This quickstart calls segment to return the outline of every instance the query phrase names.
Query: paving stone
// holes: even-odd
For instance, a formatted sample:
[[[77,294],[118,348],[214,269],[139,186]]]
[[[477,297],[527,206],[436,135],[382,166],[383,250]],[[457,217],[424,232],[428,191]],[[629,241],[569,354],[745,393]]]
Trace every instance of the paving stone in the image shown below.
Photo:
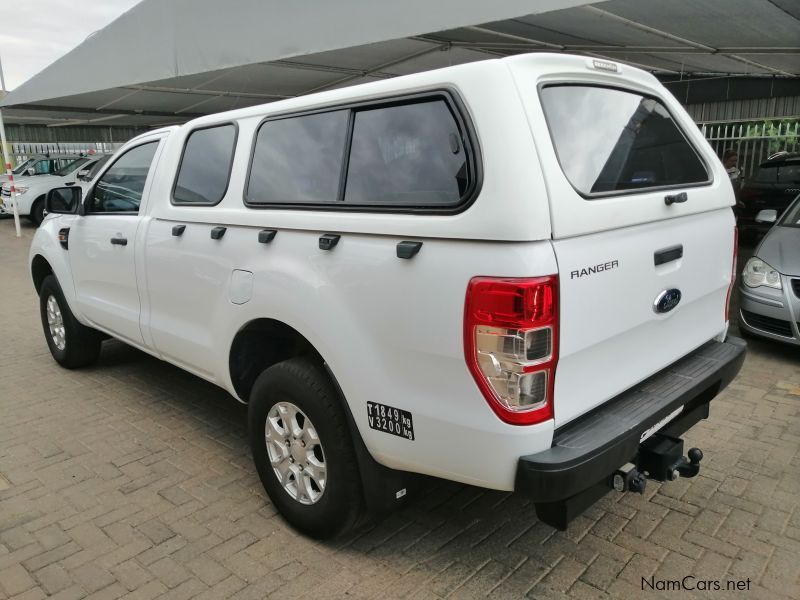
[[[74,581],[89,593],[92,593],[113,584],[116,580],[114,576],[108,571],[92,563],[88,563],[80,566],[70,571],[70,575]]]
[[[59,564],[51,564],[35,572],[35,576],[42,588],[50,595],[54,594],[60,591],[64,590],[72,585],[73,581],[69,574]]]
[[[6,569],[0,572],[0,589],[8,596],[12,596],[20,594],[36,585],[29,573],[22,565],[18,564]]]
[[[712,403],[710,419],[699,422],[685,437],[685,447],[698,446],[706,453],[699,477],[661,484],[649,482],[644,495],[610,493],[572,522],[564,533],[538,522],[530,498],[426,478],[418,495],[401,512],[340,540],[320,543],[297,534],[278,515],[263,490],[251,461],[247,436],[247,410],[219,388],[120,343],[108,340],[97,365],[77,372],[60,369],[50,357],[42,337],[37,302],[25,261],[34,229],[23,222],[23,239],[14,238],[12,222],[0,219],[0,276],[5,304],[0,314],[0,403],[0,571],[0,600],[19,597],[37,600],[51,593],[58,600],[134,598],[197,598],[203,600],[262,598],[520,598],[643,598],[642,578],[700,577],[753,581],[748,597],[800,600],[800,381],[796,350],[753,340],[741,376]]]

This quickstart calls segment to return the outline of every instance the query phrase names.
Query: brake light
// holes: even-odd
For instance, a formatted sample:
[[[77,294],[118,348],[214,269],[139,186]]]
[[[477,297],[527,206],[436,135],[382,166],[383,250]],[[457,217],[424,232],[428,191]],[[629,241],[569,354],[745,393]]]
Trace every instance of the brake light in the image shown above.
[[[468,285],[465,305],[464,336],[465,355],[468,367],[487,402],[500,419],[511,424],[528,425],[545,421],[553,417],[553,395],[555,370],[558,358],[558,276],[552,275],[538,278],[502,278],[480,277],[473,278]]]
[[[738,254],[738,228],[734,226],[733,253],[733,258],[731,278],[726,297],[725,307],[724,311],[725,321],[729,322],[729,316],[730,302],[736,278]]]

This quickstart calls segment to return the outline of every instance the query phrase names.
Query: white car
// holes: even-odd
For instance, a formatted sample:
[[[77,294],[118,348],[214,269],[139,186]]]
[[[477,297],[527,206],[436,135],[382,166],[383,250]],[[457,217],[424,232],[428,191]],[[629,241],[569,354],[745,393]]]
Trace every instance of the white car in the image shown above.
[[[71,157],[67,158],[42,154],[36,154],[23,161],[12,170],[13,177],[17,180],[22,177],[29,177],[35,175],[48,174],[66,165],[77,157]],[[8,181],[9,177],[5,170],[0,175],[0,185]],[[9,213],[3,204],[2,199],[0,199],[0,215]]]
[[[698,473],[702,451],[683,449],[682,433],[708,414],[709,404],[742,367],[746,344],[726,335],[735,251],[734,194],[722,165],[682,107],[650,74],[625,65],[577,56],[538,54],[472,63],[226,112],[142,135],[125,144],[85,189],[60,187],[48,196],[48,215],[32,242],[30,261],[46,341],[56,362],[70,369],[96,362],[107,334],[219,385],[247,405],[254,463],[271,500],[290,523],[313,537],[333,536],[350,528],[364,508],[380,513],[403,501],[419,473],[499,490],[516,490],[532,500],[542,521],[560,528],[610,490],[643,492],[647,479],[668,480]]]
[[[44,217],[45,199],[47,194],[51,189],[67,185],[74,185],[79,179],[79,175],[88,171],[102,157],[99,155],[81,157],[77,156],[42,159],[25,169],[26,176],[15,177],[13,182],[15,191],[13,198],[11,192],[11,183],[7,181],[2,185],[2,191],[0,197],[5,212],[10,214],[13,210],[11,202],[16,201],[19,215],[28,217],[34,224],[39,225]],[[40,164],[45,164],[54,169],[46,171],[36,171]]]

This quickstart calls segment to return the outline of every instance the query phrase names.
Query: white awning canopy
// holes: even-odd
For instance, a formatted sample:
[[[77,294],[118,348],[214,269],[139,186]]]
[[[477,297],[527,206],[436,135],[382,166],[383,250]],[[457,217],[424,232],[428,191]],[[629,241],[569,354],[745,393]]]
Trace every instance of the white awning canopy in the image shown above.
[[[578,53],[628,62],[659,74],[712,74],[800,76],[800,7],[796,0],[639,0],[505,0],[493,3],[474,0],[338,0],[306,0],[302,2],[251,0],[223,3],[213,0],[145,0],[12,92],[1,103],[6,121],[55,126],[83,124],[156,126],[185,121],[196,116],[433,68],[522,52],[555,51]]]

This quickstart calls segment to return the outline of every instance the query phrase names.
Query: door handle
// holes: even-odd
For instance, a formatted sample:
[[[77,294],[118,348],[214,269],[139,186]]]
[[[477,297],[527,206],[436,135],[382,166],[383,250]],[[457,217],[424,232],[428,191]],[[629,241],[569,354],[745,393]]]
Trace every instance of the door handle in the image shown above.
[[[681,192],[676,194],[671,195],[667,195],[664,197],[664,201],[667,206],[677,203],[685,203],[688,199],[688,194],[685,192]]]
[[[128,242],[126,238],[122,237],[114,237],[110,239],[111,244],[114,245],[126,246]]]
[[[683,257],[683,245],[677,245],[654,252],[654,265],[657,266],[679,259]]]

